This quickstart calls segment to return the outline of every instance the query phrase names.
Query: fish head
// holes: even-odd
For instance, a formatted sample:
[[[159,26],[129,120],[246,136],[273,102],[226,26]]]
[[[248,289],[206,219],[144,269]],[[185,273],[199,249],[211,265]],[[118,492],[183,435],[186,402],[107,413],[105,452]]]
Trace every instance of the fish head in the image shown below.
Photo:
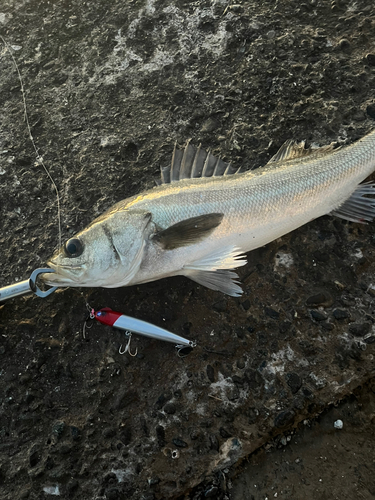
[[[51,286],[92,287],[114,287],[123,286],[129,283],[138,270],[142,261],[147,240],[153,231],[153,226],[150,213],[130,210],[119,210],[106,213],[95,220],[86,228],[72,237],[47,261],[47,265],[53,269],[54,273],[47,273],[41,276],[42,281]]]

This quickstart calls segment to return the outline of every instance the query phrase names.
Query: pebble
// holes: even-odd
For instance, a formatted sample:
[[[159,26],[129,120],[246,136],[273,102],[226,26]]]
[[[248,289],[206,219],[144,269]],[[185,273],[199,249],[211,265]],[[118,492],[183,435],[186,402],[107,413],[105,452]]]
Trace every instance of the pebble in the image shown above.
[[[127,446],[128,445],[130,444],[132,437],[131,427],[130,426],[126,426],[122,428],[122,431],[120,435],[120,439],[123,444]]]
[[[81,437],[81,430],[78,428],[74,426],[71,426],[70,428],[71,436],[74,441],[78,441]]]
[[[205,491],[204,497],[206,498],[210,498],[214,497],[217,498],[218,491],[219,491],[217,486],[211,486],[210,488]]]
[[[227,308],[227,300],[223,299],[215,303],[212,307],[215,311],[220,312],[225,312]]]
[[[232,378],[232,380],[234,384],[242,386],[243,385],[245,381],[244,378],[240,377],[236,375],[233,375]]]
[[[183,448],[188,447],[188,444],[180,438],[179,437],[177,438],[172,439],[173,444],[178,447]]]
[[[156,428],[156,433],[158,444],[161,447],[165,446],[166,441],[165,440],[165,430],[163,426],[159,425]]]
[[[245,363],[244,359],[241,359],[237,360],[236,364],[237,368],[241,369],[245,368]]]
[[[311,317],[316,321],[323,321],[327,319],[327,315],[326,314],[319,311],[314,310],[310,310]]]
[[[219,430],[220,435],[224,438],[228,438],[232,436],[233,435],[224,428],[222,426]]]
[[[264,384],[263,378],[261,374],[257,371],[255,370],[249,369],[245,371],[245,378],[248,384],[250,389],[253,390],[260,389]]]
[[[318,250],[313,253],[315,259],[320,262],[325,263],[326,263],[330,260],[330,256],[329,253]]]
[[[326,322],[322,322],[321,326],[323,327],[321,328],[327,331],[332,331],[334,329],[334,325],[332,323]]]
[[[120,493],[118,489],[119,488],[109,488],[106,492],[106,500],[117,500],[122,497],[120,497]]]
[[[214,383],[215,381],[215,374],[214,369],[211,365],[207,365],[206,369],[206,373],[208,378],[211,383]]]
[[[314,395],[312,391],[309,389],[305,387],[303,389],[302,387],[302,392],[305,398],[310,399],[308,400],[312,400],[314,399]]]
[[[111,410],[117,412],[117,411],[122,410],[133,403],[139,399],[138,393],[134,390],[127,390],[125,388],[121,389],[120,389],[113,401],[113,403],[111,406]]]
[[[213,434],[209,436],[210,444],[210,449],[216,451],[220,450],[219,449],[219,443],[217,437]]]
[[[77,480],[75,479],[71,479],[67,484],[66,489],[70,497],[73,493],[79,486],[79,484]]]
[[[246,333],[243,327],[239,327],[235,329],[235,332],[237,336],[240,340],[243,340],[245,337],[245,333]]]
[[[355,121],[360,122],[365,120],[366,119],[365,114],[362,110],[356,110],[352,116],[352,119]]]
[[[172,394],[168,392],[164,392],[166,393],[161,394],[157,400],[155,404],[155,408],[159,410],[172,398]]]
[[[368,105],[366,109],[366,112],[369,117],[375,120],[375,103]]]
[[[116,429],[112,428],[105,428],[102,433],[102,434],[105,439],[109,439],[115,436],[116,434]]]
[[[239,4],[235,4],[231,5],[227,8],[234,12],[239,13],[243,11],[243,6]]]
[[[276,320],[279,319],[280,315],[280,313],[274,309],[270,307],[265,307],[265,314],[271,318]]]
[[[148,483],[150,487],[155,485],[159,483],[160,482],[160,478],[157,476],[155,476],[151,478],[148,481]]]
[[[353,335],[358,337],[362,337],[368,333],[371,326],[367,323],[351,323],[349,326],[349,332]]]
[[[164,412],[170,415],[172,415],[176,413],[176,408],[175,404],[171,403],[167,403],[164,407]]]
[[[241,304],[245,311],[249,310],[249,309],[251,305],[250,301],[247,299],[243,302],[241,303],[243,304]]]
[[[307,307],[315,307],[319,306],[326,307],[330,307],[333,303],[333,299],[331,295],[328,291],[322,290],[324,291],[322,291],[307,298],[306,303]]]
[[[346,50],[349,49],[351,44],[350,43],[348,39],[344,38],[340,40],[338,44],[340,49],[342,50]]]
[[[285,426],[293,421],[295,414],[295,412],[291,410],[281,411],[278,415],[276,415],[274,422],[275,427],[280,428]]]
[[[58,438],[60,438],[62,435],[65,429],[66,425],[64,421],[58,421],[54,423],[52,427],[52,434]]]
[[[339,419],[335,421],[334,424],[334,428],[338,429],[342,429],[343,427],[343,421]]]
[[[291,390],[292,394],[296,394],[298,392],[302,385],[302,381],[300,377],[297,373],[291,372],[286,375],[286,379],[287,383]]]
[[[41,458],[41,454],[39,450],[37,448],[33,447],[30,453],[29,458],[29,463],[31,468],[35,467],[37,465]]]
[[[280,333],[284,334],[285,333],[289,330],[292,324],[290,321],[286,320],[285,320],[279,325],[279,329]]]
[[[307,86],[302,90],[302,94],[307,97],[312,95],[313,93],[314,95],[314,91],[312,87],[311,86]]]
[[[371,66],[375,66],[375,54],[370,53],[366,55],[366,60],[367,64],[369,64]]]
[[[193,429],[190,434],[190,438],[191,440],[195,440],[198,439],[199,435],[198,431],[195,429]]]
[[[346,319],[350,317],[350,315],[348,311],[343,309],[334,309],[332,313],[335,319],[339,320]]]

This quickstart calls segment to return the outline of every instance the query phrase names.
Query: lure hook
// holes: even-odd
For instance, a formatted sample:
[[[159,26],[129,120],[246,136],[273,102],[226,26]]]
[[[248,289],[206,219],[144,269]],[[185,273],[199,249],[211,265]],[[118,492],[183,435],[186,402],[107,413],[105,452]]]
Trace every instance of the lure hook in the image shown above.
[[[89,315],[90,320],[95,318],[95,312],[94,308],[91,307],[87,301],[86,303],[86,307],[88,311]]]
[[[91,326],[88,326],[88,322],[89,320],[93,320],[95,317],[95,311],[86,301],[86,307],[88,311],[89,315],[89,316],[85,321],[83,327],[83,339],[86,339],[86,330],[92,328],[93,324],[92,322],[90,325]]]
[[[126,331],[125,334],[128,338],[128,340],[127,345],[126,345],[124,350],[122,350],[122,344],[121,344],[118,352],[122,355],[128,352],[130,356],[135,357],[137,354],[138,350],[136,347],[135,354],[131,353],[130,348],[131,339],[132,335],[131,332]]]
[[[175,346],[177,353],[178,357],[183,358],[187,356],[192,350],[192,349],[196,347],[196,341],[190,341],[188,346],[179,344]]]

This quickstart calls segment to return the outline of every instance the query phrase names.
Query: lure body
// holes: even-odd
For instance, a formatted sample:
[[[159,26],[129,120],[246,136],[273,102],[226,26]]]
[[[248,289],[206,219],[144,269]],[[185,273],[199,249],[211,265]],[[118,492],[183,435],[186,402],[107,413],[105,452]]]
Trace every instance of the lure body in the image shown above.
[[[104,308],[93,313],[96,320],[103,324],[123,330],[130,331],[148,337],[173,343],[180,346],[194,347],[194,342],[172,333],[162,328],[144,321],[131,317],[125,315],[119,312],[114,311],[109,308]]]

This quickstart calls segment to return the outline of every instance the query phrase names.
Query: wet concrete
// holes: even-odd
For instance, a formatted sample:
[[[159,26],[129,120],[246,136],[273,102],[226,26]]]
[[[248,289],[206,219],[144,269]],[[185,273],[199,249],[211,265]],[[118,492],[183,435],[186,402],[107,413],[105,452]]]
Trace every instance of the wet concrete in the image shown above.
[[[239,271],[245,293],[238,299],[229,298],[178,277],[132,288],[62,290],[43,300],[33,296],[6,303],[0,310],[0,485],[5,499],[50,497],[100,499],[203,498],[211,478],[307,419],[312,419],[374,376],[374,225],[362,226],[326,216],[250,254],[248,265]],[[250,2],[230,5],[225,2],[103,1],[94,4],[77,1],[52,2],[3,0],[0,10],[0,33],[8,43],[22,73],[32,136],[60,192],[63,240],[68,238],[115,202],[153,186],[161,165],[168,164],[176,139],[182,145],[188,138],[246,170],[265,164],[288,137],[323,144],[352,142],[374,128],[374,13],[368,2]],[[19,80],[7,47],[0,45],[0,139],[1,283],[5,285],[27,277],[33,269],[42,266],[58,244],[56,196],[46,173],[38,163],[26,129]],[[96,324],[82,337],[87,301],[95,308],[108,306],[198,341],[198,347],[185,359],[176,358],[173,346],[146,339],[133,339],[139,354],[134,358],[117,354],[124,334]],[[215,495],[220,499],[230,494],[220,483]]]

